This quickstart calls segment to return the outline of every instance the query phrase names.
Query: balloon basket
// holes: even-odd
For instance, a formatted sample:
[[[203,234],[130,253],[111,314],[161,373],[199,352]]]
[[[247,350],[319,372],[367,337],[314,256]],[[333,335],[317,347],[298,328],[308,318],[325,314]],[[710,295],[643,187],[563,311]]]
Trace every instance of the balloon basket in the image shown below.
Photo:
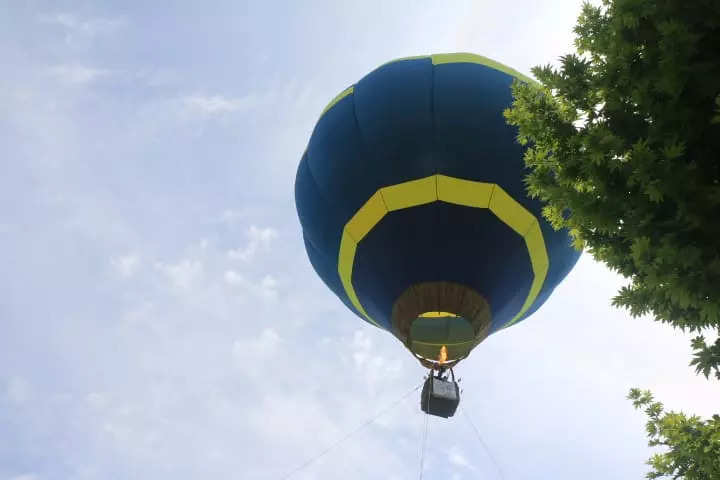
[[[451,369],[452,378],[448,379],[440,373],[434,375],[432,369],[423,386],[421,394],[421,410],[427,414],[447,418],[452,417],[455,413],[459,405],[460,399],[460,390],[458,384],[455,380],[454,374]]]

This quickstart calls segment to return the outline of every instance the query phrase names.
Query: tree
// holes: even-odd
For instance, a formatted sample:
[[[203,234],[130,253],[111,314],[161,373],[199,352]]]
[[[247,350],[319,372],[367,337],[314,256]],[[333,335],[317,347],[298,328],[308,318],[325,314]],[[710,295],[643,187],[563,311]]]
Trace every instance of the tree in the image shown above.
[[[657,320],[694,333],[706,328],[720,329],[720,3],[716,0],[604,0],[600,6],[585,3],[575,28],[577,52],[561,57],[560,68],[545,66],[532,69],[540,85],[517,82],[513,85],[514,105],[504,113],[509,123],[518,127],[518,141],[529,146],[524,157],[530,172],[526,180],[529,193],[545,202],[544,214],[555,228],[568,228],[577,248],[586,248],[595,258],[631,280],[612,301],[616,305],[628,308],[633,316],[651,313]],[[692,480],[720,478],[720,415],[707,421],[662,409],[649,392],[633,389],[629,396],[636,408],[646,408],[649,445],[667,447],[647,462],[652,468],[648,478],[667,476]],[[701,334],[692,340],[696,373],[720,378],[720,338],[709,345]]]
[[[643,408],[648,417],[646,427],[649,438],[649,445],[653,447],[660,446],[666,447],[667,451],[653,455],[647,463],[653,469],[646,476],[652,479],[667,476],[689,480],[710,480],[720,478],[720,415],[714,415],[711,420],[703,421],[696,416],[688,417],[684,413],[665,412],[662,403],[654,401],[651,392],[632,389],[628,397],[636,408]]]
[[[524,157],[530,172],[526,180],[529,193],[545,202],[544,214],[555,228],[568,228],[577,248],[586,248],[594,257],[631,280],[612,301],[615,305],[628,308],[633,317],[651,313],[657,320],[691,332],[701,332],[704,328],[720,329],[720,0],[604,0],[600,6],[585,3],[575,28],[577,52],[561,57],[560,67],[545,66],[532,69],[540,85],[517,82],[513,85],[514,103],[505,113],[508,122],[519,128],[519,141],[529,146]],[[708,377],[712,373],[720,379],[720,339],[710,346],[701,335],[694,340],[696,371]]]

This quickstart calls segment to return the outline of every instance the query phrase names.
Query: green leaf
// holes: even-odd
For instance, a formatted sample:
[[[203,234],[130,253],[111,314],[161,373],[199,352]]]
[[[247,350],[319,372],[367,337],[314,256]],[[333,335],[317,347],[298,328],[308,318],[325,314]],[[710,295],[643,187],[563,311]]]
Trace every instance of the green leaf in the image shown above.
[[[555,229],[566,229],[575,247],[587,249],[592,256],[631,281],[611,302],[628,310],[631,316],[651,314],[657,321],[691,331],[708,327],[720,327],[720,256],[718,252],[720,197],[720,172],[717,160],[720,149],[720,53],[720,21],[716,2],[658,2],[654,0],[603,0],[602,5],[584,4],[574,29],[576,50],[562,55],[557,63],[536,66],[532,71],[543,86],[537,89],[517,82],[512,86],[513,104],[504,114],[508,123],[518,128],[518,141],[526,146],[527,188],[530,195],[544,203],[543,215]],[[720,357],[706,355],[692,367],[710,377],[720,366]]]
[[[645,475],[649,478],[669,477],[700,480],[720,478],[720,420],[720,416],[714,415],[711,420],[703,420],[696,416],[689,417],[680,412],[665,412],[659,402],[654,402],[650,392],[632,388],[627,398],[632,400],[635,408],[646,407],[647,420],[646,429],[648,436],[648,445],[652,447],[663,446],[663,451],[652,455],[646,463],[653,469]]]

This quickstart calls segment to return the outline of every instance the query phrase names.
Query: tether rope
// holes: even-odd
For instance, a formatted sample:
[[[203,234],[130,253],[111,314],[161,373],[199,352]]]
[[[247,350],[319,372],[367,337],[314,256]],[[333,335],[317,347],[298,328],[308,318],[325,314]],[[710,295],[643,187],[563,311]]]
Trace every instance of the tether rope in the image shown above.
[[[483,439],[479,431],[473,422],[469,415],[460,404],[460,409],[471,427],[484,450],[487,455],[493,463],[498,473],[499,477],[503,480],[505,480],[505,477],[503,471]]]
[[[422,437],[421,448],[420,460],[419,473],[419,479],[422,480],[423,477],[424,461],[425,452],[428,433],[429,423],[429,414],[426,413],[425,416],[423,438]]]
[[[420,464],[419,469],[419,480],[422,480],[424,471],[424,460],[427,440],[429,427],[430,407],[430,400],[431,396],[428,388],[427,395],[427,402],[425,415],[424,430],[423,436],[421,444]],[[430,376],[432,377],[434,371],[430,370]],[[426,401],[423,397],[420,401]],[[424,389],[422,393],[425,393]]]
[[[282,480],[286,480],[302,470],[308,467],[337,447],[349,439],[357,433],[394,408],[404,401],[407,397],[418,390],[423,385],[422,383],[403,395],[391,404],[380,411],[374,416],[367,420],[359,426],[354,429],[320,452],[295,468],[280,479]]]

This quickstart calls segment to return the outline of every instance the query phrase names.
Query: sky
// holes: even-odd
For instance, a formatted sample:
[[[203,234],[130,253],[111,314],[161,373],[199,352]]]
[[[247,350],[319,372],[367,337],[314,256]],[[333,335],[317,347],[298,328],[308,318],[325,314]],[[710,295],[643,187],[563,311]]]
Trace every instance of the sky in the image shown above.
[[[331,98],[378,65],[401,56],[466,51],[488,56],[527,74],[533,65],[551,63],[572,50],[572,29],[581,4],[571,0],[294,2],[52,2],[0,0],[0,359],[0,480],[129,479],[281,479],[379,413],[385,413],[290,479],[418,479],[425,418],[419,410],[418,386],[425,372],[392,336],[357,319],[318,280],[305,254],[294,202],[294,180],[297,166],[319,114]],[[610,307],[610,299],[624,281],[586,255],[536,315],[489,338],[457,369],[463,391],[463,412],[450,420],[429,417],[424,479],[572,479],[643,478],[649,454],[642,415],[624,398],[631,387],[650,388],[669,408],[707,416],[716,413],[720,389],[691,371],[689,335]],[[472,419],[487,450],[467,420]]]

